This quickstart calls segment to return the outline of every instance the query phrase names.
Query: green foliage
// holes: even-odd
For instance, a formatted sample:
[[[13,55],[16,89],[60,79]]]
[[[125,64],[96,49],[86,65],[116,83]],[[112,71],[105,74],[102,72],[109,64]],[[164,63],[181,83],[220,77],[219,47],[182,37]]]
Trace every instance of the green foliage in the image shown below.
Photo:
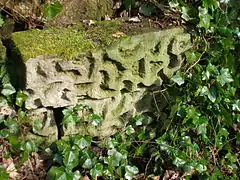
[[[56,179],[62,177],[69,179],[76,177],[76,179],[80,177],[79,171],[76,171],[76,169],[82,169],[81,172],[85,172],[89,172],[92,178],[99,177],[108,177],[109,179],[113,179],[116,177],[123,178],[131,180],[134,175],[138,173],[137,167],[129,164],[128,159],[128,155],[127,146],[124,144],[125,140],[120,135],[115,138],[110,138],[103,142],[99,141],[99,142],[94,141],[91,136],[86,136],[74,135],[76,136],[71,136],[67,139],[63,139],[59,140],[53,145],[51,149],[53,160],[59,166],[54,166],[49,170],[48,175],[48,179]],[[80,122],[86,112],[88,118],[95,127],[101,124],[102,118],[98,115],[93,113],[92,109],[89,106],[78,104],[76,106],[63,110],[64,117],[63,124]],[[133,129],[129,127],[127,133],[131,134]],[[123,144],[123,147],[118,145]],[[84,176],[84,173],[80,174]]]
[[[171,11],[180,13],[181,17],[192,36],[193,48],[185,52],[186,61],[181,70],[172,77],[170,83],[165,85],[166,90],[161,93],[169,104],[162,109],[161,104],[155,103],[156,110],[150,117],[141,115],[134,117],[120,133],[100,141],[92,137],[76,135],[65,139],[61,139],[51,145],[51,153],[54,164],[48,172],[48,179],[80,179],[86,175],[93,179],[99,177],[105,179],[135,179],[137,174],[144,173],[144,179],[148,174],[163,175],[168,170],[179,171],[184,179],[239,179],[240,114],[240,93],[240,32],[239,27],[240,5],[238,0],[223,1],[213,0],[197,0],[193,1],[181,0],[168,0]],[[37,144],[33,141],[23,141],[21,126],[17,118],[12,118],[1,115],[0,122],[3,127],[0,131],[0,138],[6,140],[10,143],[10,147],[6,153],[10,155],[20,155],[22,162],[28,159],[29,153],[38,151]],[[61,125],[72,123],[80,123],[87,119],[88,122],[97,128],[103,119],[88,106],[79,104],[63,110],[64,118]],[[4,63],[0,67],[1,87],[0,106],[2,107],[14,102],[17,107],[22,108],[27,95],[22,91],[17,92],[11,84]],[[45,18],[50,21],[62,9],[57,1],[45,6]],[[146,16],[151,16],[157,9],[145,1],[140,4],[140,13]],[[137,4],[134,0],[124,0],[123,5],[128,11]],[[34,131],[41,129],[39,121],[34,121]],[[8,175],[4,170],[0,169],[0,176],[7,177]],[[20,108],[18,117],[22,117],[23,112]],[[11,101],[15,95],[15,100]]]
[[[63,6],[61,5],[59,1],[56,0],[56,1],[44,5],[43,16],[48,21],[52,20],[53,18],[63,10]]]
[[[8,174],[4,169],[0,167],[0,178],[1,180],[5,180],[9,179],[9,175]]]
[[[2,16],[1,15],[0,13],[0,29],[4,24],[4,20]]]
[[[76,106],[67,108],[68,109],[64,109],[63,112],[64,117],[62,122],[63,126],[64,124],[73,123],[78,123],[82,121],[83,119],[87,119],[93,126],[97,126],[101,124],[102,120],[102,119],[98,114],[94,114],[92,108],[86,105],[78,104]]]

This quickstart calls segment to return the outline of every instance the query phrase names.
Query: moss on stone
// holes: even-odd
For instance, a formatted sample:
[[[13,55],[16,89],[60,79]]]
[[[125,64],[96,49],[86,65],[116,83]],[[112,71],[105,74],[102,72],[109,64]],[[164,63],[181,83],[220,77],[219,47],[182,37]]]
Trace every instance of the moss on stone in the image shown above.
[[[117,21],[106,21],[104,22],[98,22],[91,26],[85,27],[82,25],[75,25],[71,27],[58,27],[49,29],[41,30],[35,29],[21,32],[17,32],[12,34],[12,40],[13,40],[16,52],[20,53],[24,62],[30,58],[36,57],[40,55],[48,55],[53,54],[64,59],[72,59],[81,53],[91,51],[95,48],[111,44],[114,41],[118,40],[120,38],[113,37],[112,34],[116,33],[120,27],[120,23]]]

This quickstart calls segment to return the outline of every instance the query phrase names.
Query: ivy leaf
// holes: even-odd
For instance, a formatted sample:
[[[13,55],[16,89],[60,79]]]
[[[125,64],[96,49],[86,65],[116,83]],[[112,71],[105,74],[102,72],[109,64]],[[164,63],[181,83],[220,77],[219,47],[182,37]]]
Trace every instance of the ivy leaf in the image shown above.
[[[52,20],[55,16],[63,10],[63,6],[61,5],[59,1],[55,1],[49,4],[45,4],[43,12],[43,15],[46,19],[48,21]]]
[[[217,76],[217,81],[222,85],[220,86],[224,86],[224,85],[233,81],[233,79],[230,73],[229,74],[229,69],[225,68],[222,68],[220,71],[220,75]]]
[[[16,103],[17,106],[22,107],[22,106],[24,102],[27,98],[28,97],[26,93],[20,90],[20,91],[17,92]]]
[[[117,140],[113,138],[109,138],[107,142],[106,147],[109,149],[114,149],[117,144],[118,144]]]
[[[229,133],[226,128],[221,128],[218,133],[216,139],[216,144],[217,148],[221,148],[227,139],[229,134]]]
[[[135,155],[137,156],[141,156],[143,154],[144,150],[145,149],[147,144],[145,143],[141,144],[143,145],[138,146],[136,150],[135,151]]]
[[[198,8],[199,10],[199,17],[200,19],[199,26],[205,28],[205,30],[208,30],[210,26],[210,21],[212,17],[208,14],[208,10],[209,9],[200,7]]]
[[[155,7],[150,4],[144,4],[142,5],[141,6],[139,12],[140,13],[144,15],[145,16],[151,16],[154,11],[155,11]]]
[[[65,109],[61,112],[63,112],[64,116],[62,123],[62,124],[75,123],[79,121],[79,119],[76,113],[72,111],[74,110],[71,108],[67,108],[69,109]]]
[[[87,149],[82,150],[84,151],[80,151],[79,158],[79,166],[80,164],[83,168],[87,169],[91,169],[94,165],[94,161],[92,161],[96,158],[94,158],[95,156],[93,152]]]
[[[58,150],[64,153],[65,151],[69,151],[71,147],[70,142],[69,141],[65,141],[62,139],[61,139],[56,142],[57,148]]]
[[[120,161],[123,159],[123,155],[115,149],[111,149],[113,150],[108,150],[108,157],[104,159],[106,160],[104,162],[108,164],[110,166],[115,167],[119,166]]]
[[[219,7],[219,2],[216,0],[203,0],[203,6],[206,8],[211,8],[212,10],[213,11]]]
[[[99,163],[98,163],[90,170],[90,174],[92,177],[96,177],[104,175],[103,174],[103,165]]]
[[[133,134],[135,131],[133,127],[131,126],[133,125],[130,125],[126,127],[126,134],[129,135]]]
[[[181,167],[187,162],[181,158],[177,157],[175,157],[173,161],[173,164],[177,166],[177,167]]]
[[[169,2],[169,6],[172,8],[176,8],[180,5],[179,4],[177,0],[173,0]]]
[[[11,95],[15,93],[16,91],[14,87],[9,83],[7,83],[3,85],[3,88],[1,92],[5,97],[6,95],[6,97]]]
[[[81,104],[77,104],[73,109],[75,111],[79,111],[83,109],[85,107]]]
[[[180,86],[185,83],[184,82],[183,74],[179,73],[181,72],[179,71],[170,79],[172,80]]]
[[[185,52],[186,59],[189,64],[192,64],[200,58],[201,54],[192,50],[188,51]]]
[[[202,173],[206,171],[207,169],[207,167],[205,165],[198,163],[195,168],[198,172]]]
[[[208,88],[207,86],[203,86],[201,90],[201,94],[202,96],[205,95],[209,98],[210,101],[214,103],[215,102],[217,97],[215,96],[217,96],[216,89],[214,87]]]
[[[188,120],[192,119],[193,122],[198,122],[199,120],[200,115],[201,115],[196,108],[192,106],[193,107],[188,107],[186,110],[187,114],[186,119],[185,117],[182,123],[183,124],[185,124]]]
[[[240,99],[236,100],[234,104],[232,104],[232,110],[235,111],[239,111],[240,113],[240,100],[238,100]]]
[[[87,158],[83,164],[82,167],[86,169],[91,169],[92,168],[94,164],[93,165],[93,160],[91,158]]]
[[[193,121],[194,126],[195,125],[208,124],[208,118],[206,116],[202,116],[199,118],[194,118]]]
[[[8,105],[8,101],[7,100],[4,96],[0,96],[0,107],[3,107]]]
[[[58,180],[67,180],[67,175],[65,171],[65,167],[60,167],[52,166],[50,170],[49,170],[47,175],[47,179]]]
[[[102,120],[101,116],[100,116],[97,114],[92,114],[88,117],[92,120],[92,125],[95,126],[96,126],[100,125],[103,120]]]
[[[191,20],[190,14],[189,16],[191,10],[190,7],[184,6],[182,6],[181,9],[181,13],[182,13],[181,17],[185,20],[187,21]]]
[[[211,75],[213,77],[214,77],[218,75],[219,75],[219,74],[218,70],[216,66],[211,64],[212,63],[209,63],[206,69],[207,70],[202,73],[203,75],[202,80],[209,80]]]
[[[197,134],[200,135],[205,135],[207,132],[207,124],[202,124],[198,126],[197,129]]]
[[[226,50],[234,50],[235,46],[234,45],[234,41],[233,43],[232,37],[226,37],[228,38],[221,39],[220,42],[221,43],[223,48]]]
[[[33,152],[37,152],[38,148],[37,147],[37,143],[36,145],[35,141],[27,141],[25,144],[24,150],[25,150],[30,153]]]
[[[125,168],[125,176],[124,174],[125,179],[129,180],[133,179],[133,176],[139,172],[137,167],[135,166],[131,166],[127,165]]]
[[[144,116],[142,115],[138,115],[134,117],[134,119],[136,126],[141,126],[143,124]]]
[[[15,134],[13,135],[18,135],[20,132],[20,126],[19,122],[15,119],[7,119],[9,120],[5,121],[5,125],[9,128],[10,133]]]
[[[63,162],[67,169],[71,170],[77,166],[79,162],[79,154],[78,150],[67,150],[64,154]]]
[[[87,136],[85,137],[77,136],[74,138],[74,144],[76,144],[80,149],[84,149],[86,147],[90,147],[91,146],[92,138],[93,137]]]

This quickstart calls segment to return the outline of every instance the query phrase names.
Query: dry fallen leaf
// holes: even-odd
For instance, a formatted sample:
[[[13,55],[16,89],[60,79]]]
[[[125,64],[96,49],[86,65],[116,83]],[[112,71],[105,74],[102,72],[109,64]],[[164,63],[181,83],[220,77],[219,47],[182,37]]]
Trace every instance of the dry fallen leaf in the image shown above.
[[[163,180],[175,180],[180,179],[180,173],[177,171],[170,170],[166,170],[166,171],[164,175]]]
[[[18,179],[19,175],[16,168],[12,158],[6,158],[8,159],[3,158],[2,160],[3,162],[3,166],[6,171],[9,175],[9,178],[12,179]]]
[[[122,32],[118,32],[111,35],[114,37],[121,37],[126,36],[126,34]]]

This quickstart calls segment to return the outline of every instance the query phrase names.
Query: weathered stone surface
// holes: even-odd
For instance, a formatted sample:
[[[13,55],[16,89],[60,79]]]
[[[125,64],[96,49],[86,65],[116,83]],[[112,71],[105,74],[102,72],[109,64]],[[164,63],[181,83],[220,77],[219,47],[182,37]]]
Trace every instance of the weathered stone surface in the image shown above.
[[[33,134],[30,136],[34,137],[35,135],[35,137],[39,136],[43,138],[41,139],[49,139],[46,141],[51,142],[56,141],[58,138],[58,131],[53,112],[51,109],[44,108],[40,108],[38,109],[29,111],[28,115],[29,119],[31,119],[32,130]]]
[[[66,25],[70,24],[79,23],[83,21],[81,20],[89,20],[87,19],[96,20],[100,20],[106,15],[107,15],[111,16],[113,12],[113,0],[63,0],[60,2],[64,5],[64,9],[54,20],[49,23],[52,25]]]
[[[146,93],[150,87],[162,85],[162,75],[169,77],[181,66],[182,60],[182,53],[190,47],[190,36],[184,33],[184,30],[180,28],[169,29],[169,30],[145,33],[131,36],[127,36],[116,41],[111,41],[110,45],[104,46],[98,45],[94,44],[94,38],[90,41],[85,39],[88,35],[82,31],[76,37],[75,44],[79,39],[79,44],[93,44],[93,46],[86,46],[89,48],[84,48],[77,46],[75,50],[70,48],[74,55],[69,58],[65,59],[61,55],[62,50],[64,54],[64,48],[54,53],[54,49],[50,49],[56,45],[40,43],[39,47],[47,49],[47,53],[42,52],[43,56],[36,56],[42,53],[29,45],[26,49],[22,48],[20,39],[28,38],[26,32],[13,35],[13,39],[25,60],[26,70],[26,89],[29,93],[29,97],[26,102],[26,108],[30,110],[45,107],[49,109],[76,105],[78,103],[89,105],[93,108],[94,112],[100,114],[104,120],[101,126],[97,128],[93,127],[86,118],[84,123],[75,123],[64,125],[63,129],[64,135],[77,134],[90,134],[94,136],[106,137],[116,132],[123,127],[127,123],[129,118],[137,113],[145,112],[149,111],[151,104],[151,95],[146,99]],[[65,44],[71,44],[67,38],[65,42],[58,44],[67,48]],[[35,33],[34,38],[42,37],[44,32],[39,32],[39,36]],[[25,55],[30,52],[34,52],[35,58],[31,54]],[[103,41],[97,41],[97,44],[101,43]],[[55,57],[49,54],[57,54]],[[26,57],[32,57],[28,61]],[[54,37],[57,39],[62,37]],[[76,57],[77,51],[79,55]]]

